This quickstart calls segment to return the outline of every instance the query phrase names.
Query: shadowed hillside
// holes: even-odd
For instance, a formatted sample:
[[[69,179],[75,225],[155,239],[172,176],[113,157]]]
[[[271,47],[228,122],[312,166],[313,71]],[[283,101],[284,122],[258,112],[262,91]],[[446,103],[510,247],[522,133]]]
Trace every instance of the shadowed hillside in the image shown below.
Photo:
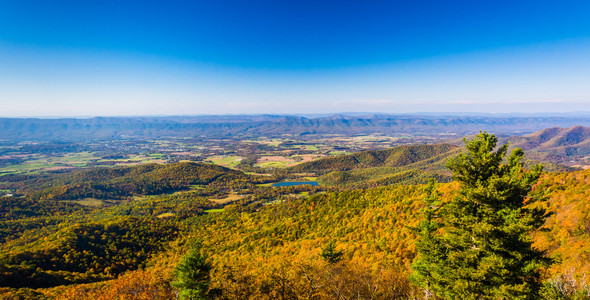
[[[590,156],[590,127],[575,126],[567,128],[557,128],[557,127],[545,129],[525,136],[514,136],[509,138],[513,146],[523,148],[527,153],[529,157],[534,159],[556,163],[566,164],[572,166],[576,165],[579,166],[590,165],[589,154]]]
[[[151,164],[129,167],[104,168],[60,174],[45,174],[29,176],[9,175],[1,177],[0,186],[30,194],[34,199],[48,199],[67,200],[87,198],[110,199],[123,199],[136,195],[144,195],[164,193],[188,188],[190,185],[201,184],[210,184],[216,182],[229,182],[250,179],[250,176],[238,171],[211,164],[187,162],[170,164]]]
[[[437,144],[435,145],[418,145],[400,146],[389,149],[381,150],[365,151],[352,154],[321,159],[292,167],[292,171],[299,172],[315,173],[321,175],[318,180],[321,184],[326,185],[346,187],[368,187],[395,184],[415,184],[424,183],[430,178],[435,178],[443,183],[451,180],[450,173],[446,170],[445,165],[447,158],[459,153],[460,147],[448,144]]]
[[[291,168],[292,172],[313,173],[320,175],[318,182],[323,185],[351,188],[363,188],[387,185],[410,184],[422,184],[427,182],[429,178],[433,178],[440,182],[448,182],[452,180],[450,172],[446,168],[446,163],[449,158],[456,155],[461,151],[460,147],[450,144],[436,144],[434,145],[407,145],[395,147],[390,149],[366,151],[341,156],[325,158],[297,165]],[[571,170],[571,168],[540,160],[524,159],[525,167],[529,167],[540,162],[549,172],[561,172]]]
[[[297,172],[311,172],[319,174],[325,174],[334,171],[345,171],[376,167],[401,167],[410,165],[420,161],[433,158],[441,155],[448,154],[454,150],[458,149],[458,147],[450,144],[439,144],[435,145],[411,145],[395,147],[390,149],[380,150],[365,151],[347,155],[320,159],[315,161],[300,164],[291,168]]]
[[[545,129],[519,138],[515,137],[513,141],[517,146],[521,147],[525,150],[538,149],[544,149],[558,147],[569,147],[574,146],[590,148],[590,127],[575,126],[568,128],[557,128],[557,127]]]

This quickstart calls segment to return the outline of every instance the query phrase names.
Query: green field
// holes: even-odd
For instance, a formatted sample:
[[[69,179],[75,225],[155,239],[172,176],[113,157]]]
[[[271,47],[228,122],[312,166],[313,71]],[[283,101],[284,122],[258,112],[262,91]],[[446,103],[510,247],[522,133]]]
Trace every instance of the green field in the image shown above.
[[[174,217],[175,215],[174,213],[166,212],[168,213],[163,213],[155,217],[160,218],[167,218]]]
[[[350,154],[353,152],[343,151],[331,151],[327,153],[330,155],[336,156],[341,155],[345,155]]]
[[[219,199],[212,198],[208,200],[215,202],[219,204],[226,204],[240,199],[244,197],[235,193],[232,193],[227,196],[227,197]]]
[[[246,139],[241,141],[241,142],[246,143],[251,143],[262,144],[276,147],[285,141],[282,139],[271,139],[261,138],[259,139],[254,140],[252,139]]]
[[[99,157],[98,157],[93,153],[85,151],[86,152],[73,153],[67,154],[61,157],[51,158],[49,161],[57,163],[70,164],[82,166],[86,166],[87,163],[91,161],[95,161],[101,158]]]
[[[0,174],[5,173],[7,174],[12,173],[27,173],[62,168],[85,167],[87,166],[89,162],[98,161],[100,158],[93,153],[85,151],[86,152],[70,153],[60,156],[53,156],[51,157],[43,155],[30,156],[29,160],[23,162],[23,163],[11,165],[0,168]]]
[[[40,161],[31,161],[21,164],[13,165],[1,168],[0,169],[0,174],[5,173],[5,174],[16,173],[39,171],[54,167],[57,167],[61,165]]]
[[[240,156],[214,156],[212,157],[211,157],[204,161],[215,163],[213,164],[215,164],[231,168],[235,168],[240,163],[243,158]]]
[[[103,206],[106,203],[102,200],[93,198],[84,198],[86,199],[74,200],[68,202],[73,202],[84,206],[97,207]]]
[[[266,162],[259,164],[255,165],[264,168],[284,168],[288,165],[292,163],[290,162],[279,161],[276,161],[272,162]]]

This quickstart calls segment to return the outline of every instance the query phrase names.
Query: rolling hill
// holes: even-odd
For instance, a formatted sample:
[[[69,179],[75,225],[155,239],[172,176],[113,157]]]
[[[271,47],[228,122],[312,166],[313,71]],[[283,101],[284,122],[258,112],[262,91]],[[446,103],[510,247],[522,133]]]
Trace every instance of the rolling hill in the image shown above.
[[[452,152],[456,152],[459,147],[449,144],[437,144],[433,145],[408,145],[400,146],[389,149],[364,151],[356,153],[340,156],[325,158],[310,162],[300,164],[291,168],[292,171],[299,172],[312,172],[318,174],[325,174],[334,171],[347,171],[357,169],[363,169],[377,167],[402,167],[417,163],[417,162],[441,156],[446,156]]]
[[[29,194],[36,199],[44,199],[69,200],[86,198],[109,199],[125,199],[130,196],[139,195],[159,194],[188,188],[191,185],[247,180],[251,177],[239,171],[211,164],[187,162],[167,164],[150,164],[127,167],[102,168],[58,174],[45,174],[24,176],[18,175],[9,175],[1,177],[0,185],[20,192]]]
[[[520,147],[524,149],[529,157],[533,159],[572,166],[585,167],[590,166],[590,127],[576,126],[566,128],[560,128],[556,127],[544,129],[534,133],[522,136],[512,136],[509,139],[514,147]]]
[[[440,182],[448,182],[452,181],[451,174],[445,167],[448,158],[456,155],[463,149],[458,146],[450,144],[434,144],[432,145],[405,145],[387,149],[366,151],[340,156],[324,158],[310,162],[299,164],[289,169],[294,172],[319,174],[318,182],[323,185],[351,188],[363,188],[387,185],[410,184],[422,184],[427,182],[429,178],[433,178]],[[524,162],[526,167],[539,163],[543,164],[547,171],[567,171],[571,168],[553,163],[544,157],[529,158],[527,151],[527,158]]]
[[[347,187],[366,187],[393,184],[413,184],[424,183],[430,178],[435,178],[439,181],[446,182],[451,180],[450,174],[445,168],[446,159],[459,153],[460,147],[448,144],[437,144],[433,145],[407,145],[395,147],[390,149],[366,151],[341,156],[325,158],[291,167],[292,172],[313,173],[321,175],[317,180],[324,185]]]

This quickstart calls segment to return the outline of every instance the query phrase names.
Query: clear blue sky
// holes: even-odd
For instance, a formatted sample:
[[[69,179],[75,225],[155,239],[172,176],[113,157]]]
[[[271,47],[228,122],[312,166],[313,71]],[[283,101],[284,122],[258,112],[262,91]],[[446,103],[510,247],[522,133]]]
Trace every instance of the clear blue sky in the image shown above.
[[[555,112],[590,111],[590,1],[419,1],[76,1],[52,1],[0,0],[0,116],[65,116],[252,113],[407,112]]]

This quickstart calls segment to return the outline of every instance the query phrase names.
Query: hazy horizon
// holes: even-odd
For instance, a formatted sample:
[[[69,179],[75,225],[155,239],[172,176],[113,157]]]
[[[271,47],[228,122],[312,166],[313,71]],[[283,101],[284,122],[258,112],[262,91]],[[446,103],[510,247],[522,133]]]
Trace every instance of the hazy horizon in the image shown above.
[[[204,117],[237,117],[260,116],[289,116],[309,118],[320,118],[338,116],[361,117],[377,115],[385,115],[407,117],[487,117],[492,118],[515,117],[534,117],[538,118],[549,117],[558,117],[573,118],[578,117],[585,118],[590,117],[590,111],[552,112],[512,112],[500,113],[478,112],[419,112],[397,113],[359,111],[357,112],[339,112],[317,113],[236,113],[214,114],[165,114],[109,115],[59,115],[51,116],[45,115],[11,116],[0,116],[0,119],[75,119],[110,118],[187,118],[196,117],[194,118]]]

